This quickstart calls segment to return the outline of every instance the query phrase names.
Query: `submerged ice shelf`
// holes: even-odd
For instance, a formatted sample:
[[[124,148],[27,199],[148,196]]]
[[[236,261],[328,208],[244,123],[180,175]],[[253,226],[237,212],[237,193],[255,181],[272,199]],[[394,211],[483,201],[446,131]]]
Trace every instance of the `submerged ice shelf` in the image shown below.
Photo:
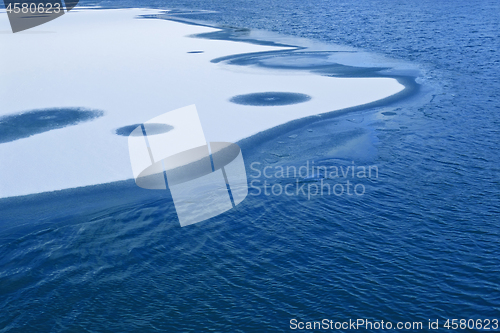
[[[192,36],[222,31],[216,28],[160,19],[136,19],[140,15],[155,15],[159,11],[140,9],[118,10],[76,10],[65,16],[34,29],[16,34],[0,34],[0,42],[6,51],[1,54],[2,63],[9,64],[0,70],[1,118],[35,109],[80,107],[103,111],[103,116],[67,127],[45,131],[0,144],[0,198],[99,184],[133,178],[128,154],[127,141],[124,137],[129,129],[167,111],[193,104],[197,106],[201,121],[208,141],[236,142],[260,132],[294,120],[378,101],[401,92],[405,87],[392,77],[336,77],[276,64],[279,59],[270,59],[274,53],[292,51],[295,47],[279,46],[211,38],[198,38]],[[266,56],[261,67],[258,62],[239,64],[231,57],[244,54],[258,55],[263,52]],[[9,27],[6,14],[0,17],[0,30],[7,31]]]

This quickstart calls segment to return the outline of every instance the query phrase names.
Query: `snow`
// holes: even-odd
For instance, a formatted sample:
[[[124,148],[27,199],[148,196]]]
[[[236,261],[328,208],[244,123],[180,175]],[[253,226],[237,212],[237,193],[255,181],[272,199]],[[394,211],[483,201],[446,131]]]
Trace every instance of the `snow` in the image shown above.
[[[126,137],[115,135],[116,128],[145,122],[168,111],[195,104],[199,114],[206,141],[236,142],[241,139],[292,120],[376,101],[400,92],[405,87],[392,78],[334,78],[293,70],[264,69],[253,66],[238,66],[209,62],[215,58],[236,54],[286,49],[240,42],[194,38],[188,35],[214,31],[218,29],[158,19],[135,19],[138,15],[158,13],[145,9],[121,9],[117,10],[76,10],[44,25],[16,34],[9,33],[8,15],[0,15],[0,61],[0,116],[36,109],[70,107],[82,107],[104,111],[104,116],[88,122],[42,133],[0,145],[0,198],[106,183],[133,178]],[[301,93],[313,97],[309,102],[282,106],[250,106],[231,103],[229,99],[237,95],[270,91]],[[188,53],[200,50],[204,53]]]

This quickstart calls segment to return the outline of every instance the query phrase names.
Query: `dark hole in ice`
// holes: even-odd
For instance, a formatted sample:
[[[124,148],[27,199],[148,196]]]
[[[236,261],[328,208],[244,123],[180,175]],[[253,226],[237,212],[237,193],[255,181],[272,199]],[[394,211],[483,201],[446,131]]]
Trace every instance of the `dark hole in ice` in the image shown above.
[[[16,114],[4,116],[0,117],[0,143],[4,143],[13,141],[52,130],[58,129],[77,124],[81,122],[90,121],[103,115],[103,112],[98,110],[90,110],[82,108],[53,108],[49,109],[32,110]]]
[[[147,135],[155,135],[164,133],[168,132],[174,128],[174,127],[167,124],[155,123],[147,123],[143,124],[145,128]],[[122,136],[128,136],[132,134],[134,136],[142,136],[143,134],[141,130],[133,134],[131,133],[138,127],[142,124],[135,124],[126,126],[116,129],[116,134]]]
[[[193,54],[204,53],[204,51],[199,50],[197,51],[190,51],[186,53]]]
[[[238,95],[231,98],[230,101],[234,103],[243,105],[260,106],[278,106],[295,104],[309,101],[312,98],[308,95],[299,93],[279,92],[266,92],[262,93],[255,93],[243,95]]]

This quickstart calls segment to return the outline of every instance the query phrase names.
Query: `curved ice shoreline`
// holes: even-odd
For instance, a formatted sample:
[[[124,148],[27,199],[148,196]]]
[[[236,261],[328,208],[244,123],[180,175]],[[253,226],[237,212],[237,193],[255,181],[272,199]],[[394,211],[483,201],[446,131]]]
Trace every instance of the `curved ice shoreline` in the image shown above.
[[[294,68],[263,68],[254,63],[236,66],[230,64],[231,60],[246,54],[258,55],[297,50],[298,47],[276,46],[271,43],[246,43],[228,38],[188,38],[189,35],[218,34],[224,30],[172,21],[143,19],[133,20],[134,16],[157,14],[157,10],[119,10],[79,11],[33,30],[58,32],[53,34],[25,33],[0,36],[11,52],[3,59],[23,71],[5,70],[2,90],[6,93],[4,107],[0,112],[0,116],[35,108],[64,107],[79,105],[104,110],[107,115],[101,119],[70,128],[51,131],[24,139],[0,145],[0,157],[10,156],[7,162],[0,165],[0,198],[24,195],[113,182],[132,178],[126,141],[115,134],[116,129],[141,122],[162,113],[193,103],[197,105],[207,138],[212,141],[251,142],[283,127],[292,126],[318,115],[323,117],[352,108],[365,108],[377,103],[386,103],[410,92],[415,86],[409,78],[391,78],[380,75],[364,75],[370,78],[348,77],[331,77]],[[271,91],[302,93],[312,96],[312,101],[295,105],[259,107],[233,104],[229,101],[233,96]],[[0,29],[6,29],[6,17],[0,20]],[[32,76],[18,73],[37,73]],[[407,89],[401,84],[406,79]]]

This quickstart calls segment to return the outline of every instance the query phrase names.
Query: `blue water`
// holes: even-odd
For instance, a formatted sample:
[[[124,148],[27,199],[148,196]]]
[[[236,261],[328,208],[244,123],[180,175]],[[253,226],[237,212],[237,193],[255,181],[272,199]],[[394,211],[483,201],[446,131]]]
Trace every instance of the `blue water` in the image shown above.
[[[94,120],[96,118],[103,116],[103,112],[98,110],[88,110],[80,108],[54,108],[52,109],[30,110],[22,113],[0,117],[0,143],[10,142],[25,138],[48,131],[61,128],[68,126],[75,125],[82,122]]]
[[[419,66],[421,91],[401,101],[290,127],[241,146],[247,164],[258,160],[259,167],[302,166],[310,160],[321,166],[377,165],[379,173],[377,178],[350,179],[365,186],[365,195],[294,196],[251,195],[232,211],[202,223],[180,229],[169,194],[152,194],[128,182],[85,190],[0,202],[2,217],[0,240],[0,332],[157,332],[269,332],[290,331],[290,319],[301,321],[365,319],[396,322],[440,320],[441,330],[446,318],[500,318],[500,159],[497,148],[500,141],[500,7],[497,1],[369,1],[250,1],[98,2],[107,5],[215,10],[219,12],[195,17],[222,25],[261,29],[358,48]],[[290,177],[269,179],[270,184],[319,184],[325,174],[303,178]],[[254,180],[255,172],[248,168],[249,180]],[[21,227],[14,216],[24,216]]]

